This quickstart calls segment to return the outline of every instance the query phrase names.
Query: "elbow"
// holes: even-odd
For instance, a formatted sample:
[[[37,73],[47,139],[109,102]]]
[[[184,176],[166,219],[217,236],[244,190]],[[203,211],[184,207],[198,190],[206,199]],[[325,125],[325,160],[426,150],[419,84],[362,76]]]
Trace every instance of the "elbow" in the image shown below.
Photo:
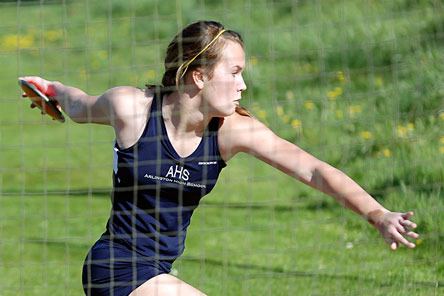
[[[314,166],[310,172],[310,178],[309,182],[311,186],[317,189],[321,190],[325,188],[329,175],[331,175],[336,169],[333,167],[324,162],[320,161],[316,166]]]

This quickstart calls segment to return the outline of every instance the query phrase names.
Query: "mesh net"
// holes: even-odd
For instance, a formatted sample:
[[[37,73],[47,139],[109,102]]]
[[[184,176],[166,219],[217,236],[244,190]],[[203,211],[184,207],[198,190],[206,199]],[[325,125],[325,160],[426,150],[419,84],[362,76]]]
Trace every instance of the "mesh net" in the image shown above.
[[[89,249],[104,231],[111,209],[114,134],[112,128],[91,124],[81,125],[69,120],[62,125],[28,108],[29,101],[21,101],[17,76],[36,75],[77,87],[95,96],[116,85],[143,86],[147,83],[158,84],[162,78],[164,53],[173,36],[186,25],[196,20],[213,19],[242,34],[245,40],[246,60],[245,80],[248,87],[243,96],[242,105],[280,136],[347,173],[387,208],[398,211],[414,210],[421,235],[415,251],[403,249],[392,255],[374,229],[359,217],[325,196],[248,155],[238,154],[223,171],[214,190],[202,200],[188,227],[185,252],[172,266],[171,273],[209,295],[406,295],[437,295],[443,292],[444,270],[442,242],[444,223],[443,217],[444,99],[444,3],[438,0],[354,1],[344,0],[312,1],[281,0],[161,1],[153,0],[55,1],[0,1],[0,85],[4,91],[0,95],[0,287],[3,295],[82,294],[82,265]]]

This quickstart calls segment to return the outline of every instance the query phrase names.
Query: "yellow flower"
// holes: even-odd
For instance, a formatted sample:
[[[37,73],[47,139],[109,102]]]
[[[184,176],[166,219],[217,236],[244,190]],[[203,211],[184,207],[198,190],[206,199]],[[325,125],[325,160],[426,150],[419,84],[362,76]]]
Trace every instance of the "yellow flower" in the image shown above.
[[[345,77],[343,72],[342,71],[338,71],[336,74],[336,77],[339,82],[345,82]]]
[[[336,95],[334,91],[330,91],[326,93],[328,94],[327,95],[328,99],[334,101],[332,100],[336,100]]]
[[[441,146],[439,150],[441,154],[444,154],[444,146]]]
[[[369,131],[363,131],[359,133],[360,137],[365,140],[369,140],[373,138],[373,136],[371,132]]]
[[[409,123],[404,126],[405,125],[398,125],[397,128],[397,133],[398,137],[403,138],[405,138],[413,133],[415,127],[413,123]]]
[[[335,112],[336,118],[341,119],[343,118],[343,111],[341,110],[336,110]]]
[[[381,87],[383,86],[383,78],[381,76],[377,76],[375,79],[375,85],[380,88]]]
[[[276,114],[280,117],[284,115],[284,110],[282,106],[277,106],[276,109]]]
[[[444,145],[444,136],[441,136],[440,139],[440,143]]]
[[[267,112],[264,110],[261,109],[257,111],[257,116],[260,118],[258,119],[265,120],[267,116]]]
[[[301,121],[297,119],[293,119],[291,122],[291,126],[295,129],[300,129],[302,127],[302,123]]]
[[[442,112],[439,114],[439,118],[443,121],[444,121],[444,112]]]
[[[249,61],[252,66],[253,66],[257,65],[258,61],[258,60],[256,56],[252,56]]]
[[[2,48],[6,50],[15,50],[18,48],[23,49],[28,48],[32,48],[34,45],[34,37],[32,34],[22,35],[9,34],[2,38]]]
[[[334,90],[338,96],[342,95],[343,93],[343,89],[340,87],[336,87]]]
[[[341,87],[336,87],[334,90],[330,91],[327,92],[327,96],[329,100],[333,101],[336,100],[337,97],[343,94],[343,91]]]
[[[397,128],[397,133],[398,137],[402,138],[406,138],[408,134],[408,130],[407,127],[406,127],[402,125],[398,125]]]
[[[46,32],[45,32],[44,36],[46,40],[50,42],[54,42],[60,40],[62,38],[63,34],[62,30],[50,30]]]
[[[304,105],[305,109],[309,110],[313,110],[315,107],[315,106],[312,100],[306,100],[304,103]]]
[[[386,148],[385,147],[382,151],[382,155],[387,158],[391,157],[392,153],[390,149]]]
[[[362,108],[361,105],[353,105],[348,108],[348,113],[350,116],[350,117],[354,118],[356,114],[358,114],[362,112]]]

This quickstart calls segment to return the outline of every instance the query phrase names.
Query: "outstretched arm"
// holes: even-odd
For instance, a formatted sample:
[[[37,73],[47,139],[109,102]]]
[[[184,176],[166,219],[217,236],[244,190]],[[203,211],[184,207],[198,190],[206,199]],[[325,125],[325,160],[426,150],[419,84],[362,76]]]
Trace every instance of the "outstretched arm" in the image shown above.
[[[118,125],[125,117],[129,117],[136,108],[132,106],[135,100],[140,94],[141,91],[132,87],[119,87],[113,88],[98,96],[92,96],[87,94],[79,88],[69,86],[57,81],[51,81],[35,76],[27,76],[22,78],[33,84],[41,91],[49,97],[57,102],[65,113],[74,121],[78,123],[96,123],[114,126]]]
[[[402,213],[392,212],[386,209],[373,198],[353,180],[341,171],[316,158],[295,145],[277,136],[263,124],[253,118],[234,114],[226,123],[226,127],[220,131],[227,144],[222,143],[221,147],[228,159],[237,152],[243,152],[251,154],[276,168],[308,185],[333,197],[341,204],[355,212],[366,219],[379,230],[381,234],[394,251],[401,244],[414,249],[414,244],[408,241],[405,237],[417,238],[418,234],[410,231],[417,226],[409,220],[413,212]]]

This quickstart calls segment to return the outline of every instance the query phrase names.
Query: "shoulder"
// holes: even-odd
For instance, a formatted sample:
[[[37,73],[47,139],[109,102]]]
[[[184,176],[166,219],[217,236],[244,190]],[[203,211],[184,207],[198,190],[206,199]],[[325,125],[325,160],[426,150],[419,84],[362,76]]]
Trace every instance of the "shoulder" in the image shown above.
[[[270,140],[276,136],[268,127],[254,117],[250,116],[241,115],[236,112],[234,114],[224,118],[218,133],[218,141],[220,150],[223,158],[227,161],[236,154],[240,152],[245,152],[254,154],[254,149],[264,141]]]
[[[123,107],[128,104],[146,104],[147,101],[152,101],[146,99],[152,99],[153,94],[146,90],[130,86],[118,86],[108,89],[102,96],[105,98],[111,103],[121,105]]]
[[[118,86],[110,89],[103,94],[109,103],[110,107],[113,111],[113,115],[111,119],[111,124],[114,128],[116,136],[116,139],[120,147],[125,148],[130,146],[137,142],[143,131],[147,121],[149,114],[148,114],[153,100],[154,94],[151,90],[143,90],[138,88],[127,86]]]
[[[116,123],[123,124],[132,121],[136,118],[144,117],[147,111],[151,104],[153,97],[153,93],[148,90],[145,90],[138,88],[130,86],[117,86],[119,87],[114,87],[108,90],[102,95],[102,99],[106,101],[109,108],[113,111]]]

